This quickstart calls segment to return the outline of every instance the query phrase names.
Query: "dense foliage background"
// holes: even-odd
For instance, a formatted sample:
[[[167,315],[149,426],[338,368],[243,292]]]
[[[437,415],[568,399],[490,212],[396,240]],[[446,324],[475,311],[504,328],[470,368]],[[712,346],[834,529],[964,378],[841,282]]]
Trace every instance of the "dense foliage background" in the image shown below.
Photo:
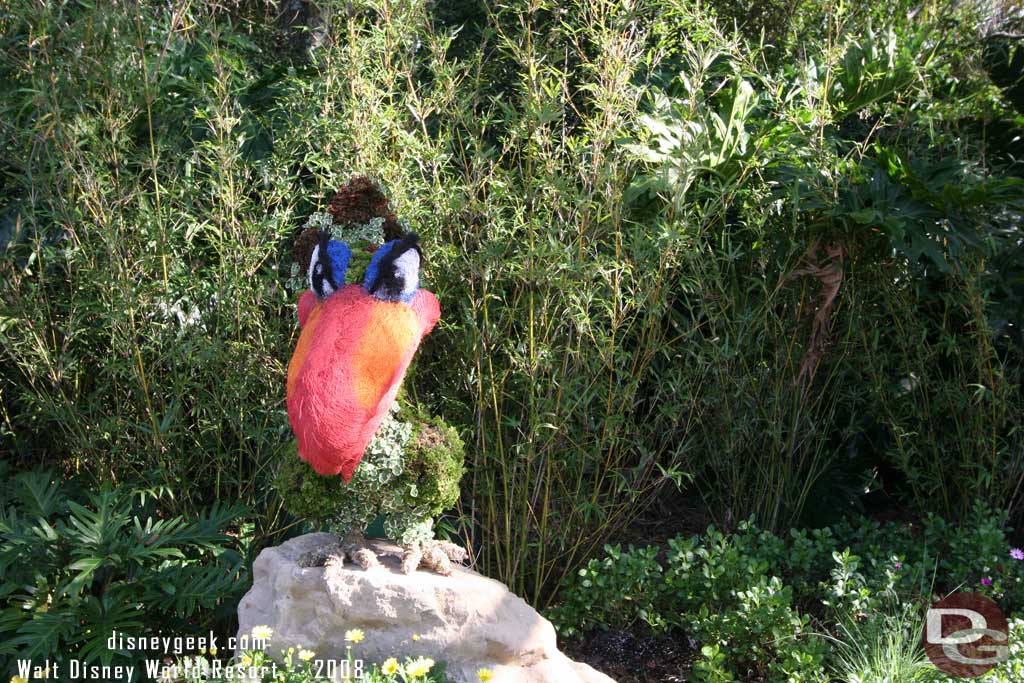
[[[297,333],[289,277],[291,240],[334,189],[357,172],[379,178],[400,216],[424,238],[426,282],[442,301],[443,319],[421,350],[408,390],[460,430],[469,450],[461,502],[443,526],[469,546],[478,569],[505,582],[540,608],[559,602],[559,588],[648,510],[693,507],[728,532],[752,517],[767,533],[836,524],[849,514],[885,510],[916,519],[932,514],[954,529],[972,522],[980,503],[1005,533],[1024,516],[1024,398],[1021,391],[1024,289],[1021,57],[1019,8],[994,2],[828,3],[798,0],[745,3],[675,0],[469,1],[92,3],[0,1],[0,449],[14,469],[52,468],[40,477],[161,491],[159,515],[188,515],[222,500],[247,508],[230,534],[245,557],[303,527],[285,513],[272,481],[292,439],[284,408],[284,372]],[[32,610],[36,576],[11,589]]]

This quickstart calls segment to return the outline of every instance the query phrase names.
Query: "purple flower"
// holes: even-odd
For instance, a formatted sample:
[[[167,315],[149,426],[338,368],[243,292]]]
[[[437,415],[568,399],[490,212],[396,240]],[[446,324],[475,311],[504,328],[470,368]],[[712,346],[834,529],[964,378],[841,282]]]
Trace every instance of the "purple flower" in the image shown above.
[[[894,567],[897,571],[898,570],[902,569],[903,565],[902,562],[897,561],[897,562],[894,563]]]
[[[1010,555],[1012,559],[1020,561],[1024,561],[1024,550],[1018,548],[1014,548],[1010,550]]]
[[[985,577],[981,579],[981,584],[986,587],[990,587],[994,584],[993,583],[992,579],[988,577]]]

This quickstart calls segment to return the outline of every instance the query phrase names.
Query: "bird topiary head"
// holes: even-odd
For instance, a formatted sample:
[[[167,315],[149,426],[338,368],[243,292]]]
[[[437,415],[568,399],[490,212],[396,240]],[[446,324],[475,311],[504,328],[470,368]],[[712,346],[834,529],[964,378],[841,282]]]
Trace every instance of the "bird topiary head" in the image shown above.
[[[383,225],[394,217],[374,215],[367,224],[343,229],[346,240],[338,239],[319,214],[311,218],[305,231],[300,235],[294,251],[308,287],[298,300],[297,311],[301,332],[289,365],[286,402],[290,422],[298,440],[299,456],[321,474],[340,474],[345,481],[350,480],[370,441],[391,405],[422,338],[434,327],[441,313],[435,295],[419,288],[419,271],[422,259],[417,235],[411,232],[380,245],[373,242],[384,237]],[[360,285],[348,282],[355,252],[369,255]],[[353,214],[365,219],[371,207],[380,212],[382,202],[371,197]]]
[[[366,272],[375,257],[382,259],[376,253],[385,245],[405,237],[408,230],[395,216],[383,191],[376,182],[365,176],[359,176],[346,183],[331,197],[327,213],[313,213],[292,246],[293,274],[304,287],[314,264],[313,253],[322,242],[325,233],[329,242],[338,241],[346,244],[349,250],[345,280],[339,284],[364,282]]]

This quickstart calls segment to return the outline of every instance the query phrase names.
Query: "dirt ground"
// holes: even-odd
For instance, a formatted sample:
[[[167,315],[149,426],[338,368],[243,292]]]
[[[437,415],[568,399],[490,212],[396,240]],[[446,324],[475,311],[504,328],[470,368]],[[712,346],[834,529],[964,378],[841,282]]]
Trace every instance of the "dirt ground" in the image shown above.
[[[609,676],[619,683],[678,683],[688,681],[692,661],[697,655],[692,644],[685,639],[668,636],[643,636],[624,631],[591,632],[581,638],[561,644],[563,651],[574,660],[586,663]]]

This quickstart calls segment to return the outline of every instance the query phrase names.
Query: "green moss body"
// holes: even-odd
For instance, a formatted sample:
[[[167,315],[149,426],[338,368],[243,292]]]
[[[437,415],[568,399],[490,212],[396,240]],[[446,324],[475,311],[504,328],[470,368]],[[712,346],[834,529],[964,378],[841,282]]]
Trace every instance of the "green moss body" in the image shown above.
[[[377,517],[383,517],[385,534],[401,543],[421,542],[433,538],[433,518],[455,505],[459,495],[459,483],[464,471],[464,446],[456,430],[437,417],[427,417],[408,407],[400,409],[396,403],[371,442],[351,481],[347,484],[338,476],[321,476],[297,456],[297,446],[293,445],[285,455],[277,473],[275,484],[289,513],[342,536],[349,531],[364,531]]]

